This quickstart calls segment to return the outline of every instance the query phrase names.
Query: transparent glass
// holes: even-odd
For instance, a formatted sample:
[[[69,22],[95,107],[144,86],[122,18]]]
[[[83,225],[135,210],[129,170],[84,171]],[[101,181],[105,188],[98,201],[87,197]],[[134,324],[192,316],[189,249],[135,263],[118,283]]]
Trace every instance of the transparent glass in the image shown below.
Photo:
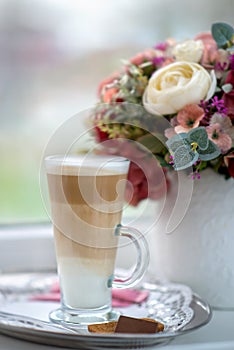
[[[47,157],[45,161],[51,206],[51,217],[53,224],[58,270],[61,294],[61,304],[60,308],[50,313],[50,318],[53,322],[85,325],[89,323],[104,322],[117,319],[118,315],[111,307],[111,293],[112,287],[119,288],[131,287],[140,281],[149,263],[149,250],[145,239],[141,233],[134,228],[121,226],[121,220],[124,203],[124,194],[129,163],[124,157],[88,155],[83,156],[59,156]],[[135,267],[131,275],[125,279],[115,278],[114,273],[115,261],[119,236],[124,236],[133,241],[137,251],[137,259]]]

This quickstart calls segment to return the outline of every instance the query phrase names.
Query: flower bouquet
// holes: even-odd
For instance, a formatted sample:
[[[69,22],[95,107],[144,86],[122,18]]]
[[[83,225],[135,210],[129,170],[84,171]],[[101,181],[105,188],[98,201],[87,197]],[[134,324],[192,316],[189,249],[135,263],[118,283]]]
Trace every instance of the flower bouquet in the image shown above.
[[[128,178],[133,186],[133,194],[130,200],[131,204],[136,205],[143,199],[148,197],[155,199],[160,197],[169,183],[166,175],[169,169],[177,171],[183,170],[191,174],[192,179],[199,179],[203,170],[209,168],[227,178],[234,177],[234,31],[233,27],[225,23],[214,23],[211,32],[198,34],[194,39],[178,42],[173,39],[169,39],[150,48],[123,62],[122,70],[114,73],[100,84],[98,91],[99,99],[92,121],[94,127],[96,140],[104,146],[104,151],[126,156],[132,160]]]
[[[96,140],[101,146],[102,151],[124,156],[131,160],[128,178],[131,189],[126,191],[128,202],[135,206],[144,198],[158,199],[155,203],[156,210],[154,216],[155,224],[153,235],[149,235],[151,255],[151,273],[158,278],[162,277],[177,282],[186,283],[196,292],[205,298],[214,306],[234,309],[234,274],[233,270],[234,262],[233,248],[234,244],[233,226],[234,166],[234,29],[226,23],[214,23],[211,32],[198,34],[194,39],[180,42],[170,39],[138,54],[127,61],[123,61],[123,68],[104,80],[99,87],[99,102],[94,111],[92,119]]]

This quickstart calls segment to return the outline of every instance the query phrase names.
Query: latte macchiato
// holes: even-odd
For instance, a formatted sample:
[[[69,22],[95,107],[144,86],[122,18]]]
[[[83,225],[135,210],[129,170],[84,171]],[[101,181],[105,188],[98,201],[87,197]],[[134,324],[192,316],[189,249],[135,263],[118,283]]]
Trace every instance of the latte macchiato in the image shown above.
[[[118,313],[111,308],[111,287],[125,288],[138,283],[147,268],[149,260],[149,253],[146,241],[138,230],[120,225],[121,221],[126,181],[129,165],[129,161],[125,158],[113,156],[93,156],[56,156],[48,157],[45,161],[51,205],[51,216],[53,224],[58,270],[61,293],[61,308],[50,312],[50,319],[55,322],[63,322],[71,324],[86,324],[96,322],[104,322],[117,319]],[[137,262],[132,274],[124,280],[114,280],[114,268],[119,235],[132,239],[137,251]]]
[[[81,170],[78,164],[61,166],[61,164],[52,166],[47,170],[52,216],[54,227],[54,233],[59,275],[62,287],[63,301],[66,306],[72,308],[98,308],[110,303],[110,293],[111,281],[114,268],[118,236],[114,236],[114,229],[121,221],[127,167],[118,170],[106,165],[104,168],[99,169],[94,167],[90,159],[88,164],[84,165]]]

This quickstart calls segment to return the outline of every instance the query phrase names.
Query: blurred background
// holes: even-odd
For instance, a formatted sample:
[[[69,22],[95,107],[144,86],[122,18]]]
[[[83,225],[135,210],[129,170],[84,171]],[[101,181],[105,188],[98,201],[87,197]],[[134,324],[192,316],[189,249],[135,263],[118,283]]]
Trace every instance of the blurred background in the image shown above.
[[[171,37],[181,40],[194,37],[198,32],[210,30],[211,24],[216,21],[224,21],[233,25],[234,0],[176,0],[111,0],[0,0],[0,174],[0,223],[35,222],[48,220],[40,195],[39,176],[40,164],[44,149],[50,137],[59,125],[78,112],[95,104],[97,87],[100,81],[118,68],[121,59],[125,59],[146,48]],[[86,127],[81,122],[80,131]]]

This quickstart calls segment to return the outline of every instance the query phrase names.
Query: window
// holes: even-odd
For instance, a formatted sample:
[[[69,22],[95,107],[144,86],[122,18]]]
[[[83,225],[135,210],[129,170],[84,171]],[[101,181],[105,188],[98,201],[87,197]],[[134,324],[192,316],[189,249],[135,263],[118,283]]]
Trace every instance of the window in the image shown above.
[[[0,0],[0,113],[1,118],[0,139],[0,223],[47,221],[48,218],[40,196],[39,177],[40,163],[44,148],[51,135],[60,124],[79,111],[90,106],[95,102],[97,86],[102,79],[118,68],[120,59],[127,58],[146,47],[171,36],[181,39],[193,36],[203,30],[208,30],[213,21],[226,21],[232,23],[233,0],[214,1],[207,0],[205,9],[203,0],[197,0],[196,2],[164,0],[145,0],[116,1],[94,0],[89,1],[75,0]],[[85,128],[81,123],[81,128]]]

